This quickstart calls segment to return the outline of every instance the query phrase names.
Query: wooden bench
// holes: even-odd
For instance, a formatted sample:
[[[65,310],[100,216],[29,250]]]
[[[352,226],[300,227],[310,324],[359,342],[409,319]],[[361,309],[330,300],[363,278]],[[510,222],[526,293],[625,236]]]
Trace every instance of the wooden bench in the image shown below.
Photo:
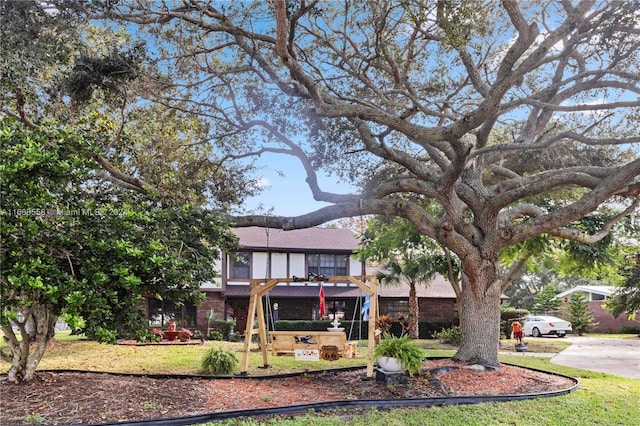
[[[346,334],[342,331],[270,331],[269,335],[271,343],[268,347],[274,356],[283,355],[293,355],[296,349],[308,349],[321,350],[325,346],[336,346],[340,355],[345,358],[354,358],[357,354],[357,342],[346,342]]]

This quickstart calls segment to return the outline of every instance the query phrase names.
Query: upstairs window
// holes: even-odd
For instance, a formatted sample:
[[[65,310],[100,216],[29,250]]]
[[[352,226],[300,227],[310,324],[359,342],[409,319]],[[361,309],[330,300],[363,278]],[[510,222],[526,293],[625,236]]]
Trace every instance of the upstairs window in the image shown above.
[[[348,255],[322,254],[309,254],[307,257],[307,268],[308,274],[314,274],[328,276],[344,276],[348,275]]]
[[[237,252],[230,255],[231,271],[231,278],[236,279],[250,279],[250,253],[246,252]]]

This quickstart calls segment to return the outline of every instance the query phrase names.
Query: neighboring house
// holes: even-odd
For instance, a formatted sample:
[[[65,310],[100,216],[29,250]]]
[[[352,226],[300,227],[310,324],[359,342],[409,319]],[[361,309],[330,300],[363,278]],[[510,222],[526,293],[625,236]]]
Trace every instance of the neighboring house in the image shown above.
[[[328,276],[360,276],[365,274],[365,265],[354,255],[359,246],[359,240],[351,230],[334,228],[311,228],[287,231],[257,227],[233,229],[239,239],[240,248],[237,252],[223,254],[221,261],[214,266],[221,274],[214,282],[206,283],[200,288],[207,294],[204,302],[198,307],[190,305],[177,307],[170,303],[157,300],[149,300],[148,311],[151,327],[164,327],[170,318],[175,318],[178,323],[186,327],[207,330],[207,315],[213,313],[216,319],[236,319],[236,331],[244,331],[249,303],[250,279],[290,278],[296,281],[278,284],[266,297],[265,305],[267,320],[319,320],[319,295],[320,283],[305,279],[312,274]],[[429,286],[421,285],[417,287],[420,306],[420,321],[449,322],[457,320],[457,308],[455,294],[447,281],[438,276]],[[365,295],[357,286],[345,280],[345,282],[323,282],[325,296],[326,312],[329,317],[347,320],[358,320]],[[388,314],[394,317],[398,314],[408,314],[409,285],[391,286],[379,285],[380,314]]]
[[[616,291],[616,287],[612,286],[578,286],[558,294],[557,297],[563,300],[565,309],[570,304],[573,296],[581,293],[588,305],[598,325],[594,328],[594,332],[615,333],[619,331],[620,327],[627,325],[634,326],[640,328],[640,320],[628,320],[626,315],[622,314],[615,319],[610,312],[604,308],[603,303],[607,299]]]

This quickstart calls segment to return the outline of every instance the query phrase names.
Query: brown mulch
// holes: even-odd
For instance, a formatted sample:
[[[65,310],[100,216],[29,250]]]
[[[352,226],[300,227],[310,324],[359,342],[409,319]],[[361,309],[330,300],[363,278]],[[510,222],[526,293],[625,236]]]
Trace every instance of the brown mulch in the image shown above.
[[[482,396],[525,394],[564,390],[574,385],[573,381],[563,377],[503,364],[502,370],[480,372],[461,367],[435,376],[428,373],[410,378],[410,385],[388,386],[371,379],[367,380],[365,370],[312,373],[297,377],[260,379],[254,378],[202,379],[195,378],[181,379],[174,378],[162,379],[110,375],[97,373],[41,372],[33,382],[20,385],[3,384],[0,388],[0,425],[45,424],[51,425],[68,424],[104,423],[186,416],[232,410],[275,407],[342,400],[420,398],[451,396]],[[425,369],[429,370],[443,366],[463,366],[447,359],[425,362]]]

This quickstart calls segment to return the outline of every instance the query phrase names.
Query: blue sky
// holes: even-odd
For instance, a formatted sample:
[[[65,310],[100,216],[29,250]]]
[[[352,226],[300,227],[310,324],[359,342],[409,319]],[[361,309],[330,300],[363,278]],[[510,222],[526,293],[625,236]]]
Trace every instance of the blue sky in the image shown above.
[[[315,201],[305,180],[306,176],[303,167],[296,158],[285,155],[265,154],[257,161],[264,167],[260,174],[268,187],[260,196],[249,198],[242,207],[245,212],[256,209],[262,203],[263,212],[272,208],[271,214],[285,216],[296,216],[312,212],[330,204]],[[356,192],[348,182],[340,182],[335,176],[331,177],[322,174],[318,174],[319,183],[322,189],[329,192],[346,193]]]

